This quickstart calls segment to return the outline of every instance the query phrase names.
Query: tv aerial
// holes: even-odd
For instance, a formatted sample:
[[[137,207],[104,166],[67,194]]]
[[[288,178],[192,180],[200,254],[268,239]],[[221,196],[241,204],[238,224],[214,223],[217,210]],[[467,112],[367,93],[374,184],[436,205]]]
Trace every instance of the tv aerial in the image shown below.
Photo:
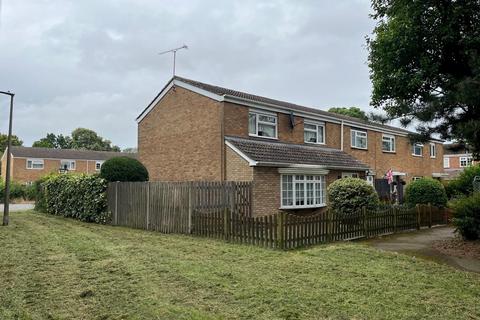
[[[183,46],[179,47],[174,49],[168,50],[158,53],[158,55],[161,55],[169,53],[173,53],[173,77],[175,77],[176,67],[176,55],[177,51],[178,51],[182,49],[188,49],[188,46],[184,44]]]

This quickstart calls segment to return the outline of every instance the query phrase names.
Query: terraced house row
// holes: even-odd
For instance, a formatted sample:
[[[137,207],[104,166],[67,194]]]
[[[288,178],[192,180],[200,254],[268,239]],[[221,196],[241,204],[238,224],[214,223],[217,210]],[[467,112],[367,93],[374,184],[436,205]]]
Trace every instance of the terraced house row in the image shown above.
[[[441,140],[432,140],[426,144],[410,144],[407,135],[409,131],[399,128],[361,120],[354,118],[199,82],[175,76],[137,118],[139,158],[148,169],[151,180],[168,181],[212,180],[253,181],[253,210],[256,215],[270,214],[279,210],[294,210],[304,212],[322,210],[326,205],[326,187],[335,180],[344,177],[360,177],[373,184],[383,181],[386,172],[391,169],[398,184],[422,177],[443,177],[443,149]]]

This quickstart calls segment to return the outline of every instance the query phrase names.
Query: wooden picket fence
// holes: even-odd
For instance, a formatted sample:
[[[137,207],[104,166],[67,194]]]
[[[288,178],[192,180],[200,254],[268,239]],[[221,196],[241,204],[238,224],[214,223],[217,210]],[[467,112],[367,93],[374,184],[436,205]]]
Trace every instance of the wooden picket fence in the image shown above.
[[[226,208],[235,215],[244,216],[251,216],[252,212],[251,205],[251,182],[113,182],[108,185],[107,192],[107,199],[108,209],[112,215],[112,224],[116,225],[168,233],[191,233],[193,212],[204,214],[206,220],[213,219],[218,214],[223,214]]]
[[[448,211],[442,208],[438,208],[428,205],[420,205],[410,208],[403,206],[386,206],[373,211],[364,209],[352,216],[344,216],[331,210],[319,214],[307,216],[298,216],[283,212],[269,216],[251,217],[232,214],[227,210],[223,212],[207,213],[194,212],[193,223],[192,233],[196,235],[227,240],[231,242],[255,245],[272,248],[289,249],[303,247],[320,243],[375,237],[381,235],[391,234],[401,231],[433,226],[447,223]]]

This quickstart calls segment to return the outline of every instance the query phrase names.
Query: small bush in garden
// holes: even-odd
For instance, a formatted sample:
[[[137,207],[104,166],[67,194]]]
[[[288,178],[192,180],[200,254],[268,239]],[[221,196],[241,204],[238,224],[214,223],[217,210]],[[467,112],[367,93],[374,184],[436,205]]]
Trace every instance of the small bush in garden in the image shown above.
[[[139,161],[135,159],[127,157],[114,157],[104,162],[101,167],[101,171],[100,176],[106,180],[110,182],[121,181],[148,181],[148,172],[144,165]]]
[[[475,192],[471,196],[453,201],[451,205],[454,210],[454,214],[453,223],[456,227],[457,232],[461,234],[464,239],[469,240],[475,240],[480,238],[480,192]]]
[[[34,184],[30,184],[30,185],[25,186],[25,193],[24,198],[29,201],[33,201],[36,200],[36,193],[37,195],[36,189]]]
[[[446,188],[449,198],[456,197],[460,195],[470,195],[473,191],[473,181],[475,176],[480,176],[480,164],[478,164],[473,166],[467,167],[458,175],[458,177],[448,183]]]
[[[413,181],[408,184],[405,191],[405,197],[406,201],[409,206],[414,206],[417,204],[431,204],[438,207],[445,207],[448,201],[444,186],[437,180],[429,178],[424,178],[417,180]]]
[[[10,199],[14,200],[15,199],[23,199],[25,196],[26,186],[23,185],[19,183],[12,181],[10,184]],[[0,183],[0,203],[4,203],[5,191],[5,184],[2,180]]]
[[[361,212],[362,207],[366,207],[368,209],[375,209],[379,203],[379,199],[377,194],[373,187],[364,180],[356,178],[343,178],[336,181],[329,185],[328,190],[328,195],[329,207],[335,211],[340,213],[345,216],[351,216]]]
[[[82,174],[77,175],[69,174],[64,175],[58,175],[47,178],[41,185],[42,198],[44,209],[43,211],[47,213],[69,217],[88,222],[104,223],[108,222],[107,203],[106,195],[107,181],[99,176]]]

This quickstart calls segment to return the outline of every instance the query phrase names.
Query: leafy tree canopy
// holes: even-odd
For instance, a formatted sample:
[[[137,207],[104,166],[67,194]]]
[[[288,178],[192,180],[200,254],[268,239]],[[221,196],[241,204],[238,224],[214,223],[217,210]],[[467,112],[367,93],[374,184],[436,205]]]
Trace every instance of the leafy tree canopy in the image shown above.
[[[367,115],[364,111],[357,107],[332,107],[327,111],[331,112],[348,116],[358,118],[362,120],[368,120],[368,116]]]
[[[119,146],[112,145],[111,141],[101,137],[93,130],[82,128],[76,128],[71,134],[71,136],[65,136],[61,134],[57,135],[53,133],[49,133],[43,138],[33,143],[32,147],[39,147],[63,149],[78,149],[102,151],[120,151]]]
[[[480,150],[480,0],[462,1],[409,0],[371,0],[374,12],[372,16],[377,22],[372,39],[367,39],[369,50],[369,64],[373,89],[371,105],[384,109],[390,118],[400,118],[403,125],[407,125],[413,121],[420,123],[417,127],[418,134],[410,138],[420,142],[427,140],[431,134],[437,134],[446,139],[455,139],[469,143],[477,157]]]
[[[8,141],[8,136],[9,135],[0,133],[0,158],[1,156],[7,147]],[[23,145],[23,141],[18,138],[18,136],[14,135],[12,135],[12,146],[21,146]]]

